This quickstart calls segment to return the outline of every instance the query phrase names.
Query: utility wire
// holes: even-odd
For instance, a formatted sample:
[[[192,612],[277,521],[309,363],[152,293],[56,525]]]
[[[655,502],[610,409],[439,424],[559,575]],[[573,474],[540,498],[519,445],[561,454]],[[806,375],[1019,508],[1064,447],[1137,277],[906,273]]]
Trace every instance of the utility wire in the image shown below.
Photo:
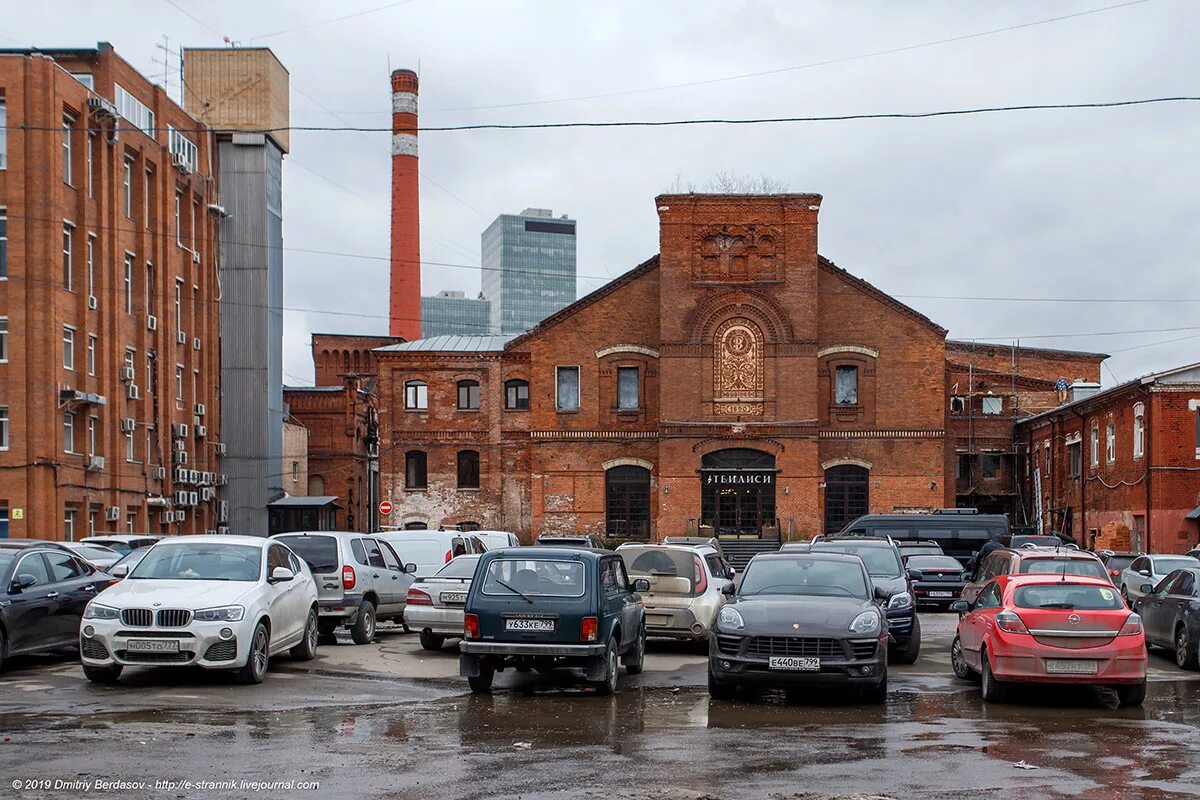
[[[356,12],[295,27],[254,36],[247,40],[251,42],[302,31],[350,19],[409,4],[415,0],[400,0],[388,4]]]

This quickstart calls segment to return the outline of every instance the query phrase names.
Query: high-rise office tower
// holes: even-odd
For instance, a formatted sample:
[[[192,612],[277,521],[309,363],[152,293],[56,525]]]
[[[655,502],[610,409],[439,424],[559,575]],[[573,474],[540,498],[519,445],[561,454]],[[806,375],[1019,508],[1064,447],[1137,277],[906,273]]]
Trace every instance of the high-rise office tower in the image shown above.
[[[482,234],[482,294],[490,304],[491,332],[499,334],[517,334],[532,328],[542,320],[574,301],[576,297],[576,222],[565,215],[555,219],[550,210],[529,208],[518,214],[501,214]]]

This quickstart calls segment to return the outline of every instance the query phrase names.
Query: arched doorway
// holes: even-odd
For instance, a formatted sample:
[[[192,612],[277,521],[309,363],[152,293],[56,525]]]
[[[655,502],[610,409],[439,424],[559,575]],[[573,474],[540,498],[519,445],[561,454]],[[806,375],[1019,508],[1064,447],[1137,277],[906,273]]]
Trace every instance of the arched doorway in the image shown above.
[[[712,528],[718,536],[761,536],[765,533],[777,536],[775,492],[776,482],[775,458],[771,453],[745,448],[733,448],[713,452],[703,456],[701,462],[702,503],[701,524]]]
[[[610,468],[605,472],[606,492],[606,532],[609,537],[649,539],[650,527],[650,470],[639,466],[623,465]]]
[[[825,497],[824,532],[828,534],[840,532],[847,524],[856,518],[868,513],[869,505],[869,469],[858,465],[845,464],[831,467],[825,471]]]

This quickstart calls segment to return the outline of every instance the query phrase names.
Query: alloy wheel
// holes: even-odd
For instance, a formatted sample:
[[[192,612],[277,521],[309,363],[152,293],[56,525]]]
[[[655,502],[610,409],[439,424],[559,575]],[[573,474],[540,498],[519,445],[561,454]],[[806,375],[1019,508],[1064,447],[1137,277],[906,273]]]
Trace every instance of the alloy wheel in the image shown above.
[[[952,644],[951,653],[952,668],[956,676],[960,678],[965,678],[969,676],[970,672],[969,668],[966,664],[962,648],[960,639],[956,636]]]
[[[375,631],[376,622],[374,613],[368,612],[364,624],[364,629],[368,640],[373,639]]]
[[[265,675],[268,663],[267,640],[267,634],[265,628],[259,627],[255,633],[251,656],[254,671],[257,676]]]
[[[306,628],[306,636],[308,647],[311,652],[315,652],[318,642],[318,630],[317,621],[315,613],[310,612],[310,616]]]
[[[1181,668],[1185,666],[1188,660],[1188,656],[1190,651],[1190,644],[1186,628],[1187,627],[1181,626],[1176,636],[1175,647],[1176,662]]]

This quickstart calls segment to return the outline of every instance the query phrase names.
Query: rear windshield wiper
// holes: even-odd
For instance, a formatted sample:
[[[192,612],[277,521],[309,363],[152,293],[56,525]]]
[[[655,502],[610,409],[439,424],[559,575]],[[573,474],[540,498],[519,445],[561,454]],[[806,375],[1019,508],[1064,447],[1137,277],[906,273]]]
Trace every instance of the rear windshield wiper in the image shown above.
[[[496,578],[495,581],[500,585],[508,589],[521,597],[529,603],[534,605],[534,601],[524,593],[516,589],[501,579]]]

